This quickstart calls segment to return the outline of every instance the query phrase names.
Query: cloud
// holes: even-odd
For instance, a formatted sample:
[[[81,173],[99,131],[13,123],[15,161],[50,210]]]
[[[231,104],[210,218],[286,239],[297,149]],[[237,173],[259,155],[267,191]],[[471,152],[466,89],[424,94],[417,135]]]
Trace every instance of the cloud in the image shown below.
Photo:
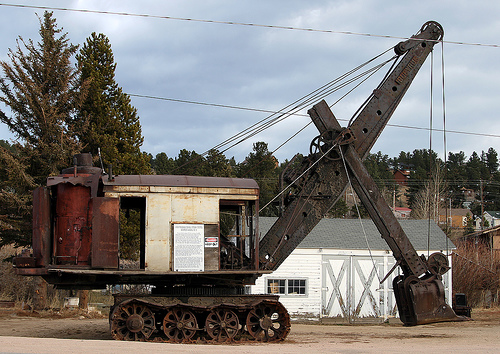
[[[281,108],[366,60],[396,44],[398,39],[327,33],[140,17],[54,11],[58,24],[68,31],[71,42],[82,44],[93,31],[109,36],[117,64],[116,81],[128,93],[271,110]],[[61,1],[54,0],[43,3],[52,6],[234,22],[300,27],[407,37],[417,32],[425,21],[435,19],[443,25],[446,39],[452,41],[496,43],[500,24],[496,17],[500,4],[480,0],[472,6],[464,1],[421,1],[418,5],[392,0],[384,2],[384,6],[372,1],[338,1],[238,2],[218,0],[210,1]],[[145,138],[143,148],[154,155],[160,151],[175,157],[182,148],[202,152],[267,116],[262,113],[132,97],[132,103],[138,110]],[[490,133],[497,132],[496,103],[500,93],[497,64],[500,48],[446,44],[444,56],[446,67],[446,108],[448,129]],[[390,122],[394,124],[427,127],[429,119],[429,62],[424,67]],[[12,48],[18,35],[37,40],[39,23],[34,13],[42,10],[2,7],[0,58],[5,59],[8,48]],[[429,148],[429,133],[425,131],[387,127],[373,148],[391,156],[418,148]],[[260,140],[268,142],[271,151],[297,131],[309,120],[305,117],[291,119],[225,154],[241,161],[250,152],[252,142]],[[468,154],[493,147],[499,151],[498,139],[449,134],[447,151],[461,149]],[[332,108],[338,118],[349,119],[378,83],[372,82]],[[296,152],[307,153],[310,141],[318,133],[311,127],[276,153],[280,161],[291,158]],[[440,75],[441,45],[436,47],[434,59],[435,68],[434,89],[439,92],[441,79]],[[435,115],[441,114],[441,97],[435,93]],[[8,136],[5,127],[0,127],[0,139]],[[327,101],[332,104],[338,97],[331,96]],[[435,122],[440,122],[442,117],[435,116]]]

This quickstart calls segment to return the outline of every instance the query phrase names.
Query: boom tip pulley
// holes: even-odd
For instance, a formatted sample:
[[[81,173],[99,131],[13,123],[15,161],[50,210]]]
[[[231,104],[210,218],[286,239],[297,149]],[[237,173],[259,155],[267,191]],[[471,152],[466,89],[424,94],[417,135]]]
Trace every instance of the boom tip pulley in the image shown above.
[[[419,43],[425,43],[425,41],[442,41],[444,34],[444,30],[442,26],[438,22],[434,21],[428,21],[423,24],[419,32],[408,40],[398,43],[394,48],[396,55],[400,56],[406,53],[410,49]]]

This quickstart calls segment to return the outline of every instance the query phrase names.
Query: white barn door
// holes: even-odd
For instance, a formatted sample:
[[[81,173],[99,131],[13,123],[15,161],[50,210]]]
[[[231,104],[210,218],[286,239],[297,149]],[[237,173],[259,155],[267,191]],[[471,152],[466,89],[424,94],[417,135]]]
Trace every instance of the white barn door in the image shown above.
[[[341,321],[349,321],[351,312],[351,303],[350,299],[351,295],[351,279],[350,275],[351,271],[351,263],[350,256],[339,256],[323,255],[322,260],[322,317],[333,317]]]
[[[322,316],[333,318],[347,322],[382,321],[395,314],[395,303],[392,292],[392,276],[380,285],[380,281],[394,264],[394,258],[385,256],[348,256],[324,255],[322,265]]]

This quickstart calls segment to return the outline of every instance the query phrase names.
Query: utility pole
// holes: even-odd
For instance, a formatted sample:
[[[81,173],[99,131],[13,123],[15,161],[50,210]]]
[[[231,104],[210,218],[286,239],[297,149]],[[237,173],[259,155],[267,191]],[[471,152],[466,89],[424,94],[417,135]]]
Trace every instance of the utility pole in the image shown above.
[[[452,204],[451,193],[450,191],[449,204],[449,217],[448,233],[448,237],[451,233],[451,229],[453,224],[452,211]]]
[[[484,208],[483,191],[483,182],[481,178],[480,180],[480,189],[481,207],[481,230],[485,229],[484,228]]]

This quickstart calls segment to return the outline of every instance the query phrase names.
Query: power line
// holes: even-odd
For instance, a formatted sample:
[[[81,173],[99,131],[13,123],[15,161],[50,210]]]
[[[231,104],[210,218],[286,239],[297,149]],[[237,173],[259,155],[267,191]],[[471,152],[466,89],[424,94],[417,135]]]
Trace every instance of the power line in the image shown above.
[[[112,15],[137,17],[189,21],[218,24],[235,25],[259,27],[316,32],[374,37],[402,39],[405,40],[409,38],[403,37],[384,35],[380,35],[347,31],[322,30],[316,29],[287,26],[269,25],[228,21],[222,21],[202,19],[198,19],[168,16],[144,14],[140,14],[125,12],[106,11],[85,9],[78,9],[48,6],[17,4],[0,3],[0,6],[23,8],[29,8],[46,10],[63,11]],[[274,111],[259,109],[218,104],[192,101],[136,94],[128,94],[134,97],[145,98],[169,101],[210,106],[268,113],[274,114],[279,113]],[[500,138],[500,135],[492,134],[469,132],[454,130],[446,130],[446,132],[465,135]],[[494,44],[471,43],[452,41],[442,41],[447,43],[465,45],[500,47],[500,45]],[[386,124],[392,127],[420,130],[430,130],[430,128],[393,124]],[[431,129],[437,132],[444,132],[444,129]],[[290,114],[304,116],[306,115],[295,112]],[[348,121],[345,119],[338,119],[341,121]]]
[[[238,106],[203,102],[170,98],[148,95],[134,94],[128,93],[129,96],[133,97],[167,101],[182,103],[199,105],[233,109],[248,111],[260,112],[274,114],[280,113],[276,111]],[[496,134],[482,133],[461,131],[457,130],[451,130],[446,127],[446,134],[450,133],[466,135],[487,137],[500,138],[500,135]],[[428,131],[431,129],[428,127],[421,127],[397,124],[390,124],[390,123],[386,125],[390,127],[410,129]],[[309,117],[308,114],[294,113],[290,115]],[[435,132],[444,132],[444,129],[433,128],[432,131]],[[337,120],[342,121],[348,122],[348,119],[337,118]]]
[[[125,12],[105,11],[101,10],[79,9],[59,7],[34,5],[0,3],[0,6],[23,8],[28,8],[45,10],[62,11],[86,13],[123,16],[160,19],[170,20],[185,21],[216,24],[232,25],[265,28],[311,32],[334,34],[352,35],[359,36],[405,40],[410,39],[409,37],[405,37],[389,35],[383,35],[349,31],[326,30],[322,29],[304,28],[291,26],[273,25],[232,21],[227,21],[204,19],[198,19],[182,17],[166,16],[161,15],[141,14]],[[442,42],[457,45],[478,46],[500,48],[500,44],[493,44],[475,43],[456,41],[441,40]]]

